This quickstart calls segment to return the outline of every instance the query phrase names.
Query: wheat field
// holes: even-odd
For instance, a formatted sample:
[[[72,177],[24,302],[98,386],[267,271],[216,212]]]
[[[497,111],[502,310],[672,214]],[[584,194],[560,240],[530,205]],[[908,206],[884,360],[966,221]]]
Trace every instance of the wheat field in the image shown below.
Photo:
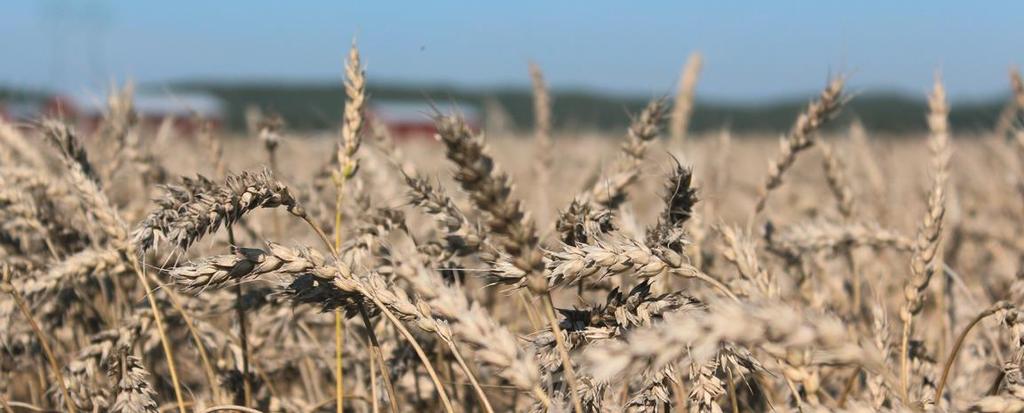
[[[695,55],[682,71],[676,99],[654,99],[621,134],[583,134],[552,130],[551,102],[540,67],[531,66],[536,124],[532,134],[476,131],[455,114],[435,113],[436,140],[398,141],[366,119],[366,75],[354,44],[345,71],[346,103],[339,130],[313,136],[294,133],[276,116],[265,115],[243,136],[204,128],[186,136],[140,127],[128,88],[111,94],[103,124],[87,133],[56,117],[27,124],[0,123],[0,347],[0,406],[4,411],[45,412],[406,412],[540,412],[941,411],[1024,412],[1024,319],[1024,236],[1024,134],[1012,119],[1024,112],[1024,85],[1011,73],[1016,105],[1004,125],[968,135],[954,134],[946,119],[949,109],[940,77],[928,95],[927,134],[880,138],[859,124],[833,123],[850,98],[842,76],[833,77],[784,134],[686,133],[701,61]]]

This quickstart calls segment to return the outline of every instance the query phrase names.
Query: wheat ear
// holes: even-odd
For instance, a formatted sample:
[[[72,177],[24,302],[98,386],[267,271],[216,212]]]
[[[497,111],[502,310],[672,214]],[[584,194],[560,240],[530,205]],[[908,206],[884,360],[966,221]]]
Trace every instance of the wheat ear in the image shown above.
[[[556,334],[560,334],[547,281],[543,274],[544,268],[542,253],[538,245],[538,238],[533,221],[525,212],[520,201],[511,198],[512,186],[508,175],[498,170],[496,164],[479,138],[475,137],[463,119],[452,117],[439,117],[437,121],[438,137],[445,145],[448,158],[458,167],[454,178],[469,192],[476,207],[487,214],[486,226],[498,236],[496,240],[497,244],[504,252],[513,257],[512,264],[524,274],[523,278],[530,292],[542,298],[551,309],[547,312],[548,320]],[[576,413],[582,413],[583,409],[578,393],[576,378],[567,349],[562,342],[558,345],[565,369],[565,376],[571,390],[571,397]]]
[[[782,184],[782,178],[784,174],[792,165],[796,159],[797,154],[814,145],[815,141],[813,134],[826,122],[834,117],[845,102],[846,98],[843,93],[845,78],[840,76],[833,79],[821,93],[818,99],[810,103],[804,112],[800,114],[791,130],[780,142],[780,151],[776,159],[769,164],[769,172],[761,189],[755,206],[754,217],[763,210],[771,192]]]
[[[684,141],[692,112],[694,100],[694,94],[699,75],[703,64],[702,55],[698,52],[693,52],[688,58],[681,73],[676,97],[670,123],[670,134],[674,142],[680,143]]]
[[[534,63],[530,63],[529,68],[532,84],[535,128],[534,132],[535,138],[534,148],[536,161],[535,168],[537,175],[539,203],[542,211],[547,212],[549,202],[547,189],[550,181],[552,163],[551,118],[551,100],[547,84],[539,66]],[[541,217],[540,222],[545,222],[547,217]]]
[[[932,185],[928,198],[928,211],[919,228],[911,260],[911,274],[904,288],[904,296],[905,302],[900,312],[900,317],[903,324],[903,331],[900,355],[900,376],[901,392],[906,403],[908,395],[909,379],[908,347],[911,334],[913,317],[923,309],[924,294],[933,275],[942,270],[934,264],[938,252],[945,211],[945,201],[946,183],[949,173],[950,147],[948,125],[948,108],[945,97],[945,93],[941,80],[937,78],[929,98],[928,126],[930,131],[929,144],[932,156]]]

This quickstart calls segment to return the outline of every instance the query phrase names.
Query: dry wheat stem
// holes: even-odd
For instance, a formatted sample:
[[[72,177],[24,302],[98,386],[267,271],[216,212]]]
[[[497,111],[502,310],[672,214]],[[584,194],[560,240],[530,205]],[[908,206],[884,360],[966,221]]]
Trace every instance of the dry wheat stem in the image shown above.
[[[334,310],[335,334],[336,374],[336,396],[337,400],[336,404],[338,413],[343,413],[344,392],[343,377],[343,361],[344,339],[344,318],[340,309]]]
[[[201,413],[213,413],[223,411],[238,411],[250,413],[263,413],[261,410],[255,409],[243,406],[233,405],[221,405],[207,408],[201,411]]]
[[[489,316],[479,305],[471,304],[462,291],[453,286],[449,286],[433,272],[423,267],[416,267],[411,273],[416,276],[407,278],[416,293],[428,301],[430,311],[419,311],[424,314],[435,313],[441,318],[451,320],[452,331],[464,342],[473,346],[479,362],[498,368],[503,373],[498,373],[521,390],[535,394],[540,382],[539,374],[531,362],[532,357],[521,352],[512,335]],[[547,396],[537,398],[546,404]],[[521,298],[526,292],[519,290]]]
[[[214,400],[220,401],[221,397],[221,390],[205,347],[194,325],[192,317],[181,304],[181,301],[177,293],[170,289],[164,288],[166,287],[155,275],[149,274],[153,282],[163,291],[167,294],[168,300],[172,306],[181,316],[188,330],[199,355],[208,384],[211,388],[212,395]]]
[[[7,411],[12,412],[14,411],[10,404],[4,396],[5,395],[0,395],[0,407],[2,407]]]
[[[946,359],[935,394],[936,399],[936,403],[942,399],[943,393],[949,373],[964,342],[969,332],[985,318],[998,312],[1014,308],[1009,302],[1000,301],[978,314],[961,332],[957,338],[953,347]]]
[[[151,308],[163,348],[171,379],[175,391],[175,395],[178,405],[179,413],[186,413],[185,402],[181,391],[171,345],[166,335],[161,313],[158,306],[152,289],[145,275],[144,266],[140,266],[136,259],[129,258],[133,270],[140,281],[144,289]]]
[[[412,347],[423,363],[424,368],[433,381],[438,395],[447,413],[454,413],[454,409],[449,399],[445,389],[428,358],[422,349],[408,330],[404,328],[396,316],[382,303],[377,298],[372,295],[367,295],[378,307],[381,311],[392,323],[399,332]]]
[[[373,359],[376,359],[382,377],[389,400],[389,406],[392,413],[399,413],[396,394],[388,372],[385,367],[385,363],[376,334],[373,331],[373,326],[366,311],[364,306],[360,305],[358,309],[360,315],[368,332],[369,349],[372,354]],[[376,403],[377,397],[373,396],[375,412],[377,408]],[[373,371],[372,360],[371,363],[371,375],[376,375]],[[370,385],[375,387],[375,383]]]
[[[549,291],[542,298],[551,330],[555,338],[559,354],[562,360],[563,371],[570,388],[570,396],[576,413],[582,413],[583,409],[577,389],[578,389],[577,379],[568,350],[564,340],[554,312],[554,306]]]
[[[340,261],[336,261],[338,269],[332,270],[323,262],[323,258],[311,250],[295,250],[269,242],[267,251],[240,247],[234,255],[210,257],[198,263],[176,268],[170,272],[180,286],[188,290],[194,290],[219,287],[241,277],[251,277],[278,272],[295,275],[311,273],[320,278],[334,281],[330,285],[347,294],[358,294],[371,300],[414,349],[434,382],[437,391],[442,402],[447,408],[451,408],[450,402],[429,360],[414,338],[386,304],[381,301],[375,288],[370,284],[351,278],[351,270],[344,267]],[[355,305],[361,313],[365,311],[357,298]],[[390,398],[397,402],[397,397],[391,394]],[[377,341],[371,332],[371,342]],[[371,325],[367,324],[367,329],[372,332]]]
[[[247,331],[247,322],[246,311],[242,304],[243,288],[239,281],[234,283],[236,317],[239,324],[239,334],[238,338],[241,346],[242,360],[242,373],[244,401],[244,405],[248,406],[252,404],[252,385],[250,377],[250,358],[249,341]],[[226,225],[226,230],[228,237],[228,244],[229,252],[234,252],[236,245],[231,223]]]
[[[31,311],[26,304],[20,293],[10,283],[11,274],[8,267],[4,264],[2,278],[3,283],[0,287],[6,292],[12,296],[19,310],[26,319],[31,327],[39,342],[44,351],[44,354],[50,365],[51,371],[57,379],[57,382],[62,393],[69,412],[74,413],[77,411],[74,406],[70,397],[66,383],[66,379],[62,373],[56,358],[49,344],[49,341],[40,328],[33,317]]]

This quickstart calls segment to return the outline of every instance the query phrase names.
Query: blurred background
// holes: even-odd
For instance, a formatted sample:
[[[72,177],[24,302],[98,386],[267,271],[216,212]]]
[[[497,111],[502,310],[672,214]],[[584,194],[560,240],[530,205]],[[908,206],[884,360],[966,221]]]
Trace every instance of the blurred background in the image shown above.
[[[1008,99],[1007,71],[1024,60],[1024,2],[990,1],[983,6],[953,1],[911,2],[776,2],[769,4],[592,1],[440,2],[224,1],[120,2],[104,0],[4,0],[0,15],[0,116],[21,120],[55,108],[87,119],[103,110],[110,87],[133,81],[138,111],[156,116],[203,116],[227,130],[244,130],[247,109],[280,113],[291,130],[323,130],[337,127],[344,99],[341,84],[345,53],[354,38],[360,45],[370,84],[369,89],[377,117],[415,128],[430,104],[454,106],[477,121],[523,132],[533,125],[527,64],[533,61],[542,68],[553,92],[555,128],[567,132],[621,129],[644,102],[657,96],[674,96],[683,63],[696,52],[703,57],[691,130],[780,131],[788,128],[796,112],[833,74],[847,74],[856,97],[843,116],[860,119],[871,131],[899,133],[924,129],[924,95],[936,72],[941,72],[953,105],[950,122],[961,130],[990,130]]]

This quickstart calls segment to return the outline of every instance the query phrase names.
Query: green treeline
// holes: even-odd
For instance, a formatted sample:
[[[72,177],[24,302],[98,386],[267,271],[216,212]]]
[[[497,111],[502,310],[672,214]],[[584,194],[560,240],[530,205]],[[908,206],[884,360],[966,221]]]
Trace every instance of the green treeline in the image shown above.
[[[279,84],[257,83],[184,82],[168,86],[152,87],[155,91],[168,89],[173,90],[207,92],[222,99],[226,109],[226,127],[238,130],[244,129],[245,107],[254,106],[281,114],[292,130],[311,130],[337,127],[343,108],[344,94],[340,84]],[[789,128],[795,117],[812,96],[752,104],[719,102],[697,98],[690,131],[701,132],[728,127],[737,132],[783,132]],[[529,129],[533,121],[530,90],[526,88],[505,88],[478,90],[434,86],[378,85],[368,86],[371,101],[409,100],[443,102],[452,100],[477,106],[483,116],[485,102],[497,103],[506,113],[512,127],[521,130]],[[625,128],[629,120],[629,114],[638,112],[651,97],[631,97],[570,90],[554,90],[553,95],[553,115],[556,128],[567,131],[584,130],[613,130]],[[891,93],[867,93],[855,95],[836,123],[841,125],[854,118],[860,119],[870,131],[887,133],[924,131],[926,107],[923,98]],[[987,101],[953,103],[950,118],[951,124],[960,131],[985,131],[993,128],[1005,103],[1006,99],[991,99]],[[0,88],[0,100],[39,97],[39,92],[23,92]]]

